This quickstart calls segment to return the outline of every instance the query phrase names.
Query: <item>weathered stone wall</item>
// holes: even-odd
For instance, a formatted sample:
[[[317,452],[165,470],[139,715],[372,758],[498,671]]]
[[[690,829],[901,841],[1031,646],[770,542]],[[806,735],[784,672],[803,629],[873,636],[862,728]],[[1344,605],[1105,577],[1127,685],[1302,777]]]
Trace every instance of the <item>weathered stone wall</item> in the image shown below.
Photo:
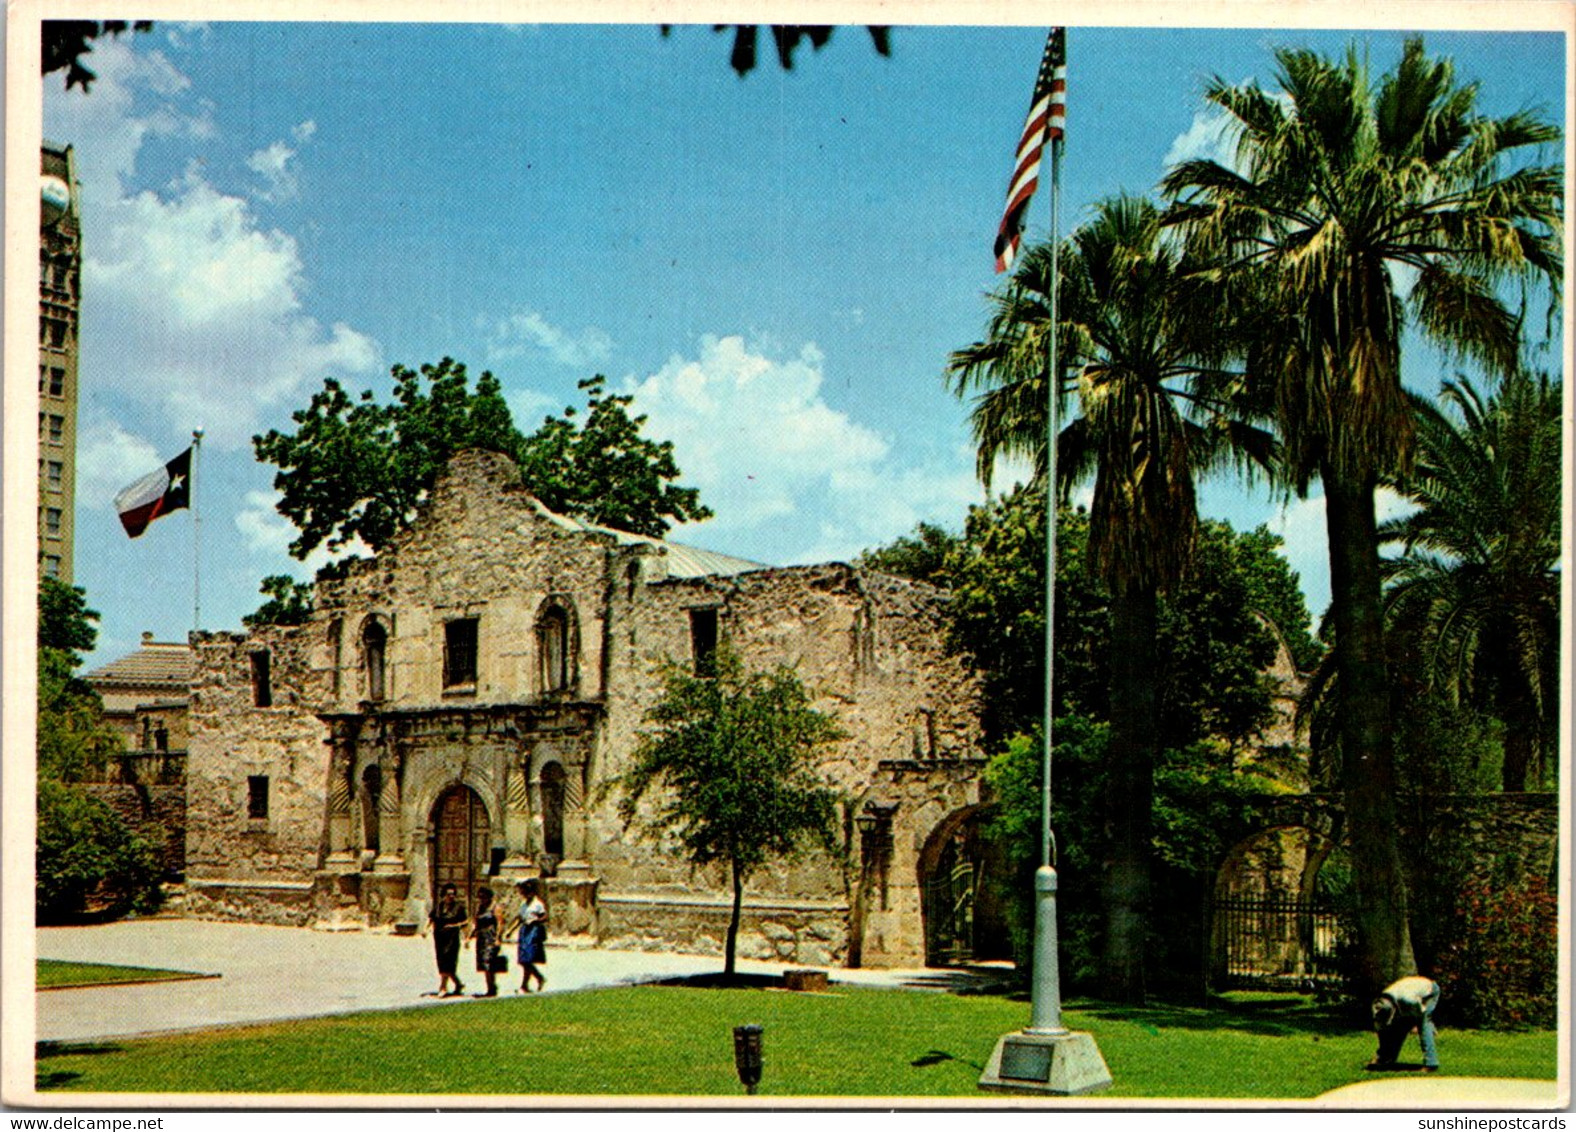
[[[618,587],[612,605],[607,727],[595,778],[605,782],[625,772],[649,710],[659,701],[663,664],[693,667],[690,610],[716,609],[720,636],[750,669],[790,665],[819,709],[833,716],[847,735],[824,758],[821,770],[854,803],[866,792],[883,759],[945,762],[977,754],[979,684],[961,661],[945,652],[940,617],[945,594],[931,587],[860,571],[842,564],[760,570],[729,576],[690,579],[662,578],[660,562],[632,556],[641,571],[638,581]],[[591,840],[600,847],[598,869],[610,890],[661,893],[693,885],[687,865],[625,831],[615,812],[616,794],[591,814]],[[795,865],[752,880],[746,899],[797,898],[847,902],[850,879],[842,865],[814,853]]]
[[[271,627],[250,633],[193,633],[195,668],[192,685],[188,755],[187,873],[196,896],[203,881],[309,883],[319,859],[328,755],[326,727],[313,712],[320,695],[320,677],[307,666],[306,627]],[[264,650],[269,654],[271,706],[255,705],[252,654]],[[267,778],[267,816],[249,817],[250,777]],[[194,910],[205,910],[201,898],[192,901]]]
[[[885,760],[951,770],[910,776],[895,825],[901,845],[892,917],[912,915],[913,925],[887,928],[876,953],[914,962],[918,923],[919,852],[948,812],[977,804],[978,682],[942,645],[942,591],[837,564],[690,577],[659,543],[618,537],[551,514],[524,490],[512,463],[492,453],[457,456],[413,525],[378,556],[317,587],[316,613],[304,626],[197,636],[198,673],[193,686],[188,853],[194,908],[207,914],[373,925],[421,919],[430,883],[435,801],[456,782],[472,788],[486,806],[492,850],[504,863],[493,884],[510,907],[512,882],[545,866],[564,917],[559,930],[632,946],[721,946],[729,890],[722,875],[696,877],[686,862],[624,831],[609,782],[625,770],[645,717],[660,695],[663,662],[693,665],[690,609],[716,609],[723,637],[751,668],[787,663],[848,734],[825,758],[823,771],[849,796],[843,837],[854,850],[854,816]],[[752,878],[747,893],[743,952],[830,963],[847,955],[849,912],[859,866],[819,852]],[[445,622],[474,617],[478,652],[475,685],[444,687]],[[545,670],[542,625],[550,609],[568,614],[568,682],[553,688]],[[564,797],[563,851],[545,854],[544,782],[562,769]],[[249,653],[271,650],[274,707],[253,706]],[[247,775],[269,775],[272,808],[265,824],[245,819]],[[373,698],[372,657],[382,642],[382,697]]]
[[[387,630],[385,708],[394,710],[446,704],[514,703],[543,697],[536,627],[546,607],[557,604],[571,614],[574,658],[570,686],[545,698],[557,700],[596,700],[602,695],[602,622],[608,551],[614,538],[563,523],[526,492],[511,462],[495,453],[468,452],[456,457],[450,475],[440,478],[417,520],[377,558],[359,563],[346,580],[321,584],[314,622],[312,667],[328,675],[330,710],[353,711],[368,696],[364,631],[370,619],[379,619]],[[460,689],[444,687],[445,623],[470,616],[478,619],[476,685]]]
[[[604,894],[599,902],[600,942],[603,946],[649,951],[678,951],[706,955],[723,955],[732,905],[715,892],[690,895]],[[842,963],[848,952],[848,906],[833,902],[753,900],[742,908],[737,950],[739,958],[828,966]]]
[[[136,750],[151,750],[186,751],[189,741],[188,706],[185,702],[162,701],[138,706],[135,713]],[[159,736],[162,731],[163,746],[159,747]]]

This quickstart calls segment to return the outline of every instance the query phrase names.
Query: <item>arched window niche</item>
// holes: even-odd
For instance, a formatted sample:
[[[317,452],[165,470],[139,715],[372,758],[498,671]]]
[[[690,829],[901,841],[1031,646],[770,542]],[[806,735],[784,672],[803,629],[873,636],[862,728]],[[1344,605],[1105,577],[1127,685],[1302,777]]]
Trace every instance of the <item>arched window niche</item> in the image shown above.
[[[380,702],[388,697],[387,662],[388,627],[380,616],[372,615],[363,624],[361,632],[361,645],[365,698],[369,702]]]
[[[536,623],[537,673],[538,690],[544,694],[571,692],[576,683],[578,634],[576,618],[569,603],[562,598],[550,598],[539,611]]]

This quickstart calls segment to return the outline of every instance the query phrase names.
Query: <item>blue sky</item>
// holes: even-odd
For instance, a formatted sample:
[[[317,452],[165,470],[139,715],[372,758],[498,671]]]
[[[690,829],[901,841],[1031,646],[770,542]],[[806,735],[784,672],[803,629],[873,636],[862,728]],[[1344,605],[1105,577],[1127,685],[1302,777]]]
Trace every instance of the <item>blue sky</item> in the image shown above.
[[[1045,31],[1041,28],[894,28],[891,58],[878,58],[861,28],[847,28],[785,75],[770,59],[743,80],[727,67],[729,40],[703,27],[544,25],[160,23],[152,34],[102,44],[88,60],[100,77],[88,97],[45,80],[44,136],[77,147],[85,240],[75,577],[102,616],[97,664],[134,647],[142,630],[181,640],[193,622],[191,515],[162,518],[138,541],[126,540],[110,503],[117,489],[179,452],[201,425],[202,627],[237,629],[267,573],[311,574],[284,551],[294,531],[273,510],[272,469],[254,463],[249,437],[287,422],[328,376],[386,393],[388,367],[452,357],[499,376],[523,430],[578,399],[576,381],[599,372],[635,400],[717,516],[671,537],[777,565],[847,557],[932,521],[956,529],[981,492],[973,478],[965,409],[941,383],[947,353],[980,335],[993,276],[990,248]],[[1062,222],[1071,227],[1101,195],[1149,191],[1169,161],[1219,145],[1199,94],[1208,76],[1269,81],[1272,44],[1365,50],[1380,71],[1397,57],[1399,34],[1266,30],[1073,28],[1069,34],[1069,119]],[[1563,37],[1549,33],[1439,33],[1426,42],[1482,84],[1489,112],[1536,106],[1563,123]],[[1280,502],[1226,479],[1205,490],[1206,509],[1246,527],[1266,520],[1283,532],[1315,613],[1327,600],[1319,500]],[[1428,389],[1438,363],[1414,350],[1408,380]],[[1049,228],[1044,191],[1031,210],[1031,237]]]

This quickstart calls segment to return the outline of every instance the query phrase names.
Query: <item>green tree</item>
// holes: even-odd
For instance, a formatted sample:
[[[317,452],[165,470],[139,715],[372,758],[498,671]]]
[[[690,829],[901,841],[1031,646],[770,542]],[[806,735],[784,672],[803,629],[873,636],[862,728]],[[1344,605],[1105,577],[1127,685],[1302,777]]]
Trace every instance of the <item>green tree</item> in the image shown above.
[[[862,552],[855,562],[860,567],[946,588],[950,584],[947,569],[949,556],[955,553],[960,543],[960,537],[935,524],[922,521],[916,525],[913,534],[900,536],[888,544]]]
[[[53,578],[43,577],[39,583],[37,606],[37,646],[73,654],[90,652],[95,644],[97,631],[94,624],[99,618],[98,612],[87,608],[85,591],[82,587],[72,586]],[[80,657],[73,657],[73,667],[80,662]]]
[[[67,90],[79,85],[86,94],[98,76],[79,61],[83,55],[91,53],[93,40],[105,35],[116,37],[128,30],[128,22],[121,20],[96,21],[86,20],[46,20],[41,22],[41,73],[46,75],[61,69],[66,70],[65,85]],[[134,32],[142,33],[152,31],[153,21],[140,20],[130,22],[129,27]]]
[[[839,851],[834,817],[839,794],[818,775],[817,757],[843,734],[832,717],[813,708],[802,684],[789,668],[779,667],[769,672],[747,672],[730,650],[721,649],[712,676],[700,677],[671,664],[665,669],[663,697],[645,716],[650,729],[640,735],[629,770],[616,780],[622,821],[645,837],[673,840],[695,868],[722,862],[730,872],[734,900],[725,945],[725,975],[733,976],[744,883],[769,860],[794,856],[806,843],[818,843],[832,854]],[[647,793],[654,795],[647,807],[640,806]]]
[[[119,734],[103,722],[101,697],[75,673],[83,660],[77,650],[90,651],[95,644],[97,613],[87,607],[84,590],[44,577],[39,583],[38,610],[36,763],[38,780],[35,856],[36,906],[39,922],[55,922],[84,914],[92,898],[112,913],[131,907],[155,907],[158,899],[158,868],[153,848],[146,838],[136,835],[105,803],[89,796],[79,783],[101,778],[110,759],[124,748]]]
[[[1407,894],[1396,837],[1395,771],[1389,729],[1375,490],[1384,475],[1404,470],[1412,448],[1412,416],[1400,379],[1401,340],[1407,325],[1503,374],[1519,363],[1521,325],[1495,289],[1507,277],[1548,279],[1557,288],[1563,172],[1558,164],[1539,164],[1541,148],[1558,142],[1560,130],[1529,111],[1491,118],[1476,111],[1477,87],[1457,83],[1450,61],[1429,58],[1416,37],[1407,41],[1397,66],[1374,83],[1355,45],[1341,62],[1305,50],[1277,49],[1278,92],[1212,79],[1205,98],[1224,112],[1236,136],[1236,166],[1203,159],[1184,162],[1165,175],[1162,188],[1180,199],[1173,216],[1222,277],[1252,277],[1262,325],[1249,355],[1249,372],[1279,423],[1289,486],[1304,495],[1315,478],[1323,484],[1329,541],[1335,659],[1343,694],[1340,743],[1365,980],[1376,986],[1416,969],[1407,923]]]
[[[266,625],[300,625],[309,620],[313,612],[315,589],[312,583],[299,582],[287,575],[269,575],[262,580],[259,590],[267,599],[251,614],[242,617],[243,624],[250,628]]]
[[[796,51],[805,42],[818,52],[832,38],[835,28],[822,25],[770,25],[768,31],[779,63],[784,71],[792,70]],[[729,64],[741,78],[756,68],[759,25],[713,25],[714,32],[732,31],[734,39]],[[890,29],[885,26],[866,26],[876,53],[884,57],[890,55]],[[670,34],[672,25],[661,25],[661,33],[665,38]]]
[[[551,509],[642,534],[661,536],[673,521],[710,517],[695,490],[672,485],[679,474],[670,442],[656,442],[640,434],[645,418],[629,416],[629,395],[606,396],[600,376],[580,383],[590,399],[583,427],[571,406],[561,418],[549,416],[537,432],[525,437],[516,429],[496,377],[484,371],[472,391],[465,366],[446,358],[415,371],[396,364],[392,401],[380,405],[370,389],[353,399],[336,380],[328,379],[307,408],[293,413],[294,433],[273,430],[252,439],[258,460],[279,467],[273,483],[282,496],[276,508],[299,529],[289,553],[301,560],[321,545],[334,552],[358,539],[375,553],[409,524],[436,479],[454,453],[471,447],[508,454],[521,466],[528,488]]]
[[[1417,453],[1411,470],[1393,482],[1419,509],[1380,525],[1381,542],[1400,544],[1404,554],[1382,562],[1389,627],[1415,667],[1455,702],[1466,700],[1491,712],[1503,726],[1502,790],[1526,790],[1529,772],[1539,772],[1558,735],[1562,432],[1560,387],[1546,378],[1517,373],[1485,400],[1470,382],[1447,382],[1441,396],[1443,407],[1417,402]]]
[[[1142,1002],[1151,849],[1154,764],[1160,747],[1158,690],[1155,681],[1159,594],[1176,584],[1190,568],[1197,528],[1194,477],[1234,451],[1270,452],[1267,436],[1223,417],[1201,391],[1221,383],[1223,354],[1231,339],[1212,290],[1187,270],[1176,241],[1164,240],[1160,211],[1147,200],[1123,196],[1100,202],[1093,219],[1074,233],[1061,260],[1057,399],[1067,377],[1076,385],[1079,413],[1058,436],[1059,492],[1090,476],[1094,482],[1089,545],[1090,563],[1110,595],[1110,798],[1106,817],[1121,828],[1108,868],[1105,975],[1111,997]],[[992,296],[993,313],[985,339],[953,354],[948,368],[960,396],[982,388],[972,411],[978,470],[986,483],[999,454],[1030,456],[1044,477],[1049,400],[1047,361],[1053,248],[1031,247],[1006,290]],[[1213,428],[1189,418],[1188,407],[1207,406],[1219,423]]]
[[[515,453],[528,487],[549,507],[563,513],[581,516],[595,523],[653,537],[665,535],[672,519],[679,522],[709,518],[714,513],[700,503],[698,490],[673,484],[680,474],[670,441],[654,441],[642,434],[645,415],[630,416],[631,394],[606,394],[604,377],[597,375],[578,383],[588,402],[582,425],[574,408],[567,406],[562,417],[548,416],[536,433],[522,439]]]

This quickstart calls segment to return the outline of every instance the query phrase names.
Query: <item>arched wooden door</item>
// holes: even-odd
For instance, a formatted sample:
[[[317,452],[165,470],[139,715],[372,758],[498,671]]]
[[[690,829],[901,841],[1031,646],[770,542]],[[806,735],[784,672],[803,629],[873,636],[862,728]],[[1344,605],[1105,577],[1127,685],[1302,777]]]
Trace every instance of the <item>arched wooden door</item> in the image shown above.
[[[454,884],[467,908],[474,907],[476,886],[484,882],[488,870],[491,838],[489,817],[483,801],[475,791],[463,785],[454,785],[441,794],[433,808],[434,848],[432,859],[432,894],[434,901],[445,884]]]

